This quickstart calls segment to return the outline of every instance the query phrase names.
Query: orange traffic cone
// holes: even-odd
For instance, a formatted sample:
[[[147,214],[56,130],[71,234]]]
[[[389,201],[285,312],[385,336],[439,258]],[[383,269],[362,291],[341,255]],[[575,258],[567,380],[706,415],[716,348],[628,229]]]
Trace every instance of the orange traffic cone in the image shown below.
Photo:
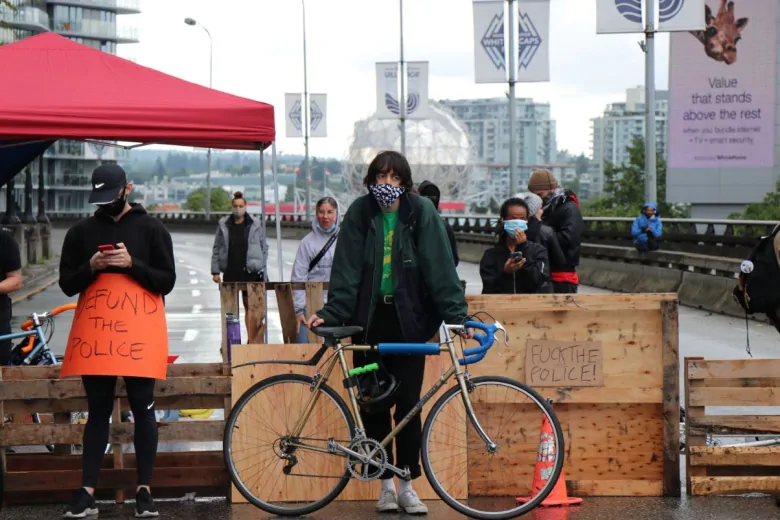
[[[553,465],[557,448],[553,431],[551,426],[545,414],[543,420],[532,487],[532,497],[517,497],[516,502],[525,503],[533,499],[544,487],[553,471]],[[564,472],[562,470],[552,491],[540,504],[540,506],[554,506],[580,504],[583,498],[568,497],[565,482]]]

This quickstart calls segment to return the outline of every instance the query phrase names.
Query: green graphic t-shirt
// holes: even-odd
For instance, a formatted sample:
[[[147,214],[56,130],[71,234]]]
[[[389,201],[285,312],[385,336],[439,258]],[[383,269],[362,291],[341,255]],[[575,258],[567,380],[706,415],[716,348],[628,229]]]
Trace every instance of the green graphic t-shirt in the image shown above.
[[[397,212],[383,212],[383,226],[384,238],[382,272],[382,276],[380,288],[381,295],[393,295],[393,281],[391,260],[392,258],[392,247],[395,229],[397,221]]]

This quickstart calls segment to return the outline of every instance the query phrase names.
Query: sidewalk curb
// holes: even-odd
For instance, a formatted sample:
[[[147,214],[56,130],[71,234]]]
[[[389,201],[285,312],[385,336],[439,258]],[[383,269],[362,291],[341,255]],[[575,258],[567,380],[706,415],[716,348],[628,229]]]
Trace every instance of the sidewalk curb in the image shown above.
[[[16,297],[12,299],[12,304],[17,304],[25,300],[42,292],[59,281],[59,277],[57,276],[52,279],[48,280],[34,289]]]

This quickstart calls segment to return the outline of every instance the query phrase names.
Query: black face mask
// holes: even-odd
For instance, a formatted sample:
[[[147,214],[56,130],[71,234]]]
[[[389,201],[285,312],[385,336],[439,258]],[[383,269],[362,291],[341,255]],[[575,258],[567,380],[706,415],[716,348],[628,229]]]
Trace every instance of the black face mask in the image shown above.
[[[125,193],[121,197],[107,204],[101,206],[103,212],[112,217],[116,217],[120,215],[124,209],[126,204],[127,196]]]

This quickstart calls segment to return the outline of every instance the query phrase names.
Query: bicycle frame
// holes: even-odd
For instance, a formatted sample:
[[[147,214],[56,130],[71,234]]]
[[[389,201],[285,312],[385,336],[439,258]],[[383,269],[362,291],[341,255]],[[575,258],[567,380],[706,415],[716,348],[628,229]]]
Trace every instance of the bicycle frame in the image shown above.
[[[47,349],[48,354],[53,364],[57,364],[55,355],[48,348],[46,338],[42,326],[36,315],[35,320],[35,328],[31,330],[0,336],[0,341],[8,340],[12,340],[37,336],[40,341],[36,347],[31,352],[26,355],[22,364],[25,365],[29,365],[31,360],[43,349]]]
[[[489,448],[495,448],[496,444],[489,438],[477,419],[469,396],[468,375],[461,369],[450,330],[462,330],[462,325],[444,325],[441,329],[445,338],[440,344],[439,349],[440,353],[449,352],[453,364],[437,381],[433,386],[381,442],[382,447],[386,448],[398,434],[424,406],[454,375],[461,389],[464,404],[469,418],[479,435]],[[344,351],[370,351],[375,347],[364,345],[352,345],[344,346],[336,341],[336,354],[326,364],[324,370],[318,371],[314,378],[315,383],[312,389],[312,395],[302,414],[291,433],[291,437],[295,438],[299,437],[311,414],[319,396],[319,389],[329,378],[335,368],[336,362],[340,364],[342,372],[346,378],[349,372],[349,368]],[[361,416],[355,388],[348,391],[350,402],[357,427],[355,439],[365,438],[365,430]],[[388,464],[386,468],[401,478],[409,478],[409,471],[400,469]],[[356,453],[344,447],[338,450],[363,459],[363,454]],[[319,448],[308,446],[299,446],[302,448],[329,453],[329,449]]]

